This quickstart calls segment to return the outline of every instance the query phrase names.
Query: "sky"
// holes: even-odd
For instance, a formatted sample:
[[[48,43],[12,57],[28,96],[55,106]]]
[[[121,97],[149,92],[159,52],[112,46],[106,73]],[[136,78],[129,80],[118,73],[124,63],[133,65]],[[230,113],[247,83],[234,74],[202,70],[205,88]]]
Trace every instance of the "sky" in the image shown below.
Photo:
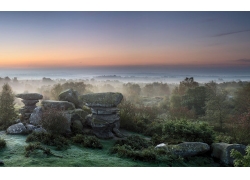
[[[123,67],[141,66],[150,67],[156,66],[179,67],[236,67],[243,68],[250,67],[250,12],[246,11],[236,12],[218,12],[213,11],[207,12],[160,11],[140,12],[126,12],[122,11],[114,12],[97,12],[93,11],[63,12],[50,12],[46,11],[34,12],[6,12],[0,11],[0,68],[42,68],[93,67],[99,66],[112,67],[120,66]]]

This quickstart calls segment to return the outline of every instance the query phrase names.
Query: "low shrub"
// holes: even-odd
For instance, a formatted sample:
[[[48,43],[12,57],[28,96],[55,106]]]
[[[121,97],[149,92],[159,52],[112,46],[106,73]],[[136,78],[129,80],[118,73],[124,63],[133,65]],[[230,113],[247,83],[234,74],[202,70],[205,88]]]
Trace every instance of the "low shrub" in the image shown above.
[[[94,136],[84,136],[81,134],[77,134],[77,135],[71,138],[72,142],[78,144],[82,145],[82,146],[95,149],[95,148],[102,149],[103,147],[99,140],[99,139]]]
[[[48,109],[43,112],[41,122],[42,127],[48,131],[49,132],[55,134],[62,134],[66,133],[67,130],[70,125],[66,117],[63,112],[56,109]]]
[[[181,140],[186,141],[198,141],[210,144],[213,143],[214,139],[214,132],[210,126],[206,123],[192,122],[190,122],[186,120],[180,120],[176,121],[168,121],[164,123],[164,126],[162,130],[163,131],[162,133],[163,135],[167,135],[169,138]]]
[[[4,139],[0,138],[0,149],[3,149],[6,145],[6,141]]]
[[[69,147],[69,143],[67,139],[65,137],[55,134],[48,133],[42,132],[36,133],[38,132],[34,132],[30,134],[29,134],[26,139],[26,142],[34,142],[36,141],[45,144],[45,145],[54,146],[58,149],[56,150],[61,150]]]
[[[117,140],[115,143],[115,145],[120,145],[120,146],[124,145],[128,145],[129,146],[134,150],[141,150],[145,148],[147,148],[151,145],[149,141],[145,139],[140,136],[136,135],[132,135],[128,137],[126,138],[128,139],[121,140]]]
[[[52,153],[50,149],[42,146],[39,142],[37,142],[35,143],[29,144],[29,145],[25,147],[25,156],[28,157],[30,156],[30,154],[38,150],[42,150],[44,154],[48,155],[46,156],[52,155],[58,157],[62,158],[61,157],[61,156],[56,155]]]
[[[145,129],[147,129],[149,125],[150,124],[154,121],[159,113],[159,109],[156,107],[148,107],[141,104],[137,105],[136,105],[129,101],[123,100],[121,104],[119,105],[120,113],[120,127],[128,130],[140,133],[144,133]]]
[[[192,141],[197,141],[204,142],[210,144],[214,141],[214,137],[215,138],[213,129],[207,123],[199,122],[192,122],[185,120],[168,120],[170,121],[166,121],[156,124],[158,123],[152,123],[150,128],[145,131],[146,135],[148,135],[153,136],[152,141],[155,145],[155,143],[171,142]]]
[[[134,160],[147,161],[155,161],[156,159],[156,154],[154,150],[152,149],[147,149],[137,150],[137,151],[132,148],[131,146],[126,144],[122,145],[116,144],[115,146],[110,149],[110,153],[114,153],[113,154],[117,153],[119,155],[117,156],[131,158]]]

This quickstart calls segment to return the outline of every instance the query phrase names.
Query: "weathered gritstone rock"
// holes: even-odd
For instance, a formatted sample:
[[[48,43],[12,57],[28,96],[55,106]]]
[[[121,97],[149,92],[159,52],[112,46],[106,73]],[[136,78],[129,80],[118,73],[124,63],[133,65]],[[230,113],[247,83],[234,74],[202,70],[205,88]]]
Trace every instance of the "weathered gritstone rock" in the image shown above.
[[[23,93],[21,94],[17,94],[16,97],[19,98],[26,100],[38,100],[43,98],[44,97],[40,94],[36,93]]]
[[[7,129],[7,134],[26,134],[27,133],[27,129],[26,128],[23,124],[24,123],[20,123],[12,125]]]
[[[75,109],[75,105],[73,103],[66,101],[59,101],[47,100],[43,100],[41,103],[41,104],[44,108],[45,110],[48,109],[66,110],[71,110]]]
[[[108,93],[95,93],[83,95],[79,96],[80,101],[85,102],[87,106],[92,107],[116,107],[119,103],[120,105],[121,100],[123,99],[123,95],[120,93],[106,92]]]
[[[78,92],[73,90],[74,89],[68,89],[64,91],[59,94],[59,100],[62,101],[66,101],[70,102],[74,104],[76,108],[80,108],[82,107],[82,103],[80,102],[78,97],[79,95],[79,93]]]
[[[117,108],[110,108],[96,107],[91,107],[92,114],[103,115],[118,114],[119,114],[119,109]]]
[[[245,155],[246,152],[245,151],[246,146],[241,144],[237,144],[219,143],[214,143],[211,145],[212,151],[212,152],[211,156],[216,158],[220,159],[221,162],[225,164],[232,165],[233,165],[234,158],[230,157],[230,153],[232,149],[234,149],[238,151],[243,155]]]
[[[26,105],[19,110],[19,111],[21,114],[21,123],[22,121],[27,122],[29,119],[31,114],[36,107],[36,103],[40,101],[38,100],[43,98],[44,97],[40,94],[36,93],[25,93],[21,94],[17,94],[16,97],[18,98],[20,98],[24,99],[21,101]]]
[[[36,107],[33,111],[31,115],[30,114],[29,122],[34,125],[40,125],[40,124],[42,117],[42,108],[40,107]]]
[[[22,102],[26,105],[24,106],[33,106],[38,102],[40,101],[38,100],[24,100],[23,98]]]
[[[200,142],[185,142],[175,145],[168,145],[168,151],[175,155],[181,156],[184,157],[193,156],[206,153],[207,152],[210,150],[210,146],[208,144]]]

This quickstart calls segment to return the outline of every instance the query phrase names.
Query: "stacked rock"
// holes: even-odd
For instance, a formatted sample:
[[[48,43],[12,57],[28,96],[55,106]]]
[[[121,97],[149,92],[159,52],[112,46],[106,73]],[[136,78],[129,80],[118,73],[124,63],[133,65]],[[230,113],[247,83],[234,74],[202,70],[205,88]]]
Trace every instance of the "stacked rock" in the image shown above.
[[[16,97],[19,98],[23,99],[22,102],[26,105],[20,109],[21,118],[20,116],[21,123],[22,122],[28,122],[31,114],[36,107],[36,103],[40,101],[38,100],[43,98],[44,97],[40,94],[36,93],[24,93],[20,94],[17,94]]]
[[[80,97],[81,101],[85,102],[87,106],[91,108],[92,114],[91,114],[86,117],[87,121],[87,124],[91,127],[93,132],[97,137],[102,138],[112,138],[115,136],[120,137],[124,136],[120,133],[119,129],[120,123],[119,108],[118,110],[117,106],[121,101],[123,99],[123,95],[120,93],[115,93],[110,92],[106,93],[97,93],[82,95]]]

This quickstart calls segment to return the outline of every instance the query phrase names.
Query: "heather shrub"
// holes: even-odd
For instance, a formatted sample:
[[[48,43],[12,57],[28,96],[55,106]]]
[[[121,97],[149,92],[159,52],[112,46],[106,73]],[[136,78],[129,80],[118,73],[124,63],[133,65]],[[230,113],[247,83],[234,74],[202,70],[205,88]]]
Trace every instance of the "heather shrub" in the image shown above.
[[[34,132],[30,134],[29,134],[26,139],[26,142],[39,142],[45,144],[45,145],[54,146],[59,150],[65,149],[69,147],[69,143],[67,139],[65,137],[55,134],[48,133],[42,132],[41,133]]]
[[[185,120],[168,120],[157,123],[152,123],[150,127],[145,131],[145,134],[148,135],[152,136],[151,142],[155,145],[158,143],[162,143],[164,142],[176,144],[176,143],[184,141],[199,141],[204,142],[210,144],[213,142],[215,137],[213,129],[206,123],[192,122]]]
[[[48,109],[43,112],[41,122],[42,127],[46,129],[49,132],[55,134],[62,134],[66,133],[67,129],[71,126],[70,125],[65,115],[62,111],[55,109]]]
[[[148,127],[150,123],[154,121],[157,117],[159,113],[159,109],[156,107],[149,107],[142,105],[141,104],[137,105],[134,104],[129,101],[125,101],[125,100],[119,105],[120,113],[120,127],[125,129],[140,133],[143,133]]]
[[[94,136],[85,136],[81,134],[77,134],[77,135],[71,138],[71,139],[73,143],[82,145],[82,146],[95,149],[95,148],[102,149],[103,147],[99,140],[99,139]]]
[[[53,154],[49,148],[44,147],[38,142],[34,143],[32,143],[26,146],[25,147],[25,157],[28,157],[33,153],[37,151],[41,151],[48,156],[52,155],[53,156],[62,158],[62,156],[60,156]]]
[[[125,144],[129,146],[134,150],[141,150],[145,148],[147,148],[151,145],[149,141],[145,139],[140,136],[136,135],[130,135],[132,136],[128,136],[127,139],[119,140],[118,139],[115,143],[115,145],[121,145],[119,146],[125,145]]]

